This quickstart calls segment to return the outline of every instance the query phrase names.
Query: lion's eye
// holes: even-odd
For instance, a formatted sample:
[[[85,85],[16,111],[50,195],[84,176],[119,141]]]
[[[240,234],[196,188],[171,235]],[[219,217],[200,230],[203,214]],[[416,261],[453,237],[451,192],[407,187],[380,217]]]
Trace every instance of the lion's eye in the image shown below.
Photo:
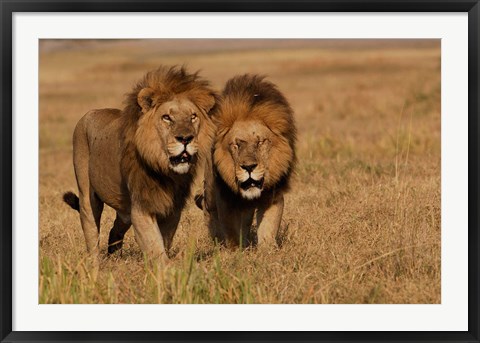
[[[194,112],[191,116],[191,120],[193,121],[197,119],[197,114],[195,113]]]
[[[259,140],[258,145],[259,146],[263,145],[267,140],[268,139],[262,139],[264,140]]]
[[[172,120],[170,116],[165,114],[165,115],[162,116],[162,119],[167,122],[171,122]]]

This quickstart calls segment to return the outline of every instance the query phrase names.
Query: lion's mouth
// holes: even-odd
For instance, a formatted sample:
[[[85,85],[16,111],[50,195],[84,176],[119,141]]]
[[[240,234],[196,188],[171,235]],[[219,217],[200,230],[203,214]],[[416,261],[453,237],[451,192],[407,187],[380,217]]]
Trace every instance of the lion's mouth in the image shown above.
[[[183,163],[190,163],[192,159],[192,156],[186,151],[185,151],[180,154],[176,156],[170,157],[170,163],[173,165],[177,165]]]
[[[242,190],[247,190],[254,187],[261,189],[262,189],[264,182],[264,178],[262,178],[259,180],[254,180],[254,179],[250,177],[250,178],[240,184],[240,188],[244,189]]]

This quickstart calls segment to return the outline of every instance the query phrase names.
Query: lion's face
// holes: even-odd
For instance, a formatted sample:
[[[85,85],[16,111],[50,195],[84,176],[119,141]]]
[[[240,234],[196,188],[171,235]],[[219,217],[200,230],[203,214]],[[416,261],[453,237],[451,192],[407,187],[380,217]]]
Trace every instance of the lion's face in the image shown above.
[[[269,167],[268,162],[271,149],[271,134],[270,130],[258,121],[242,121],[235,123],[231,130],[226,138],[229,144],[229,150],[234,163],[235,176],[239,192],[241,196],[247,199],[255,199],[260,197],[265,183],[265,179],[269,177]]]
[[[193,103],[186,99],[175,99],[165,103],[158,107],[153,115],[155,117],[156,128],[165,148],[165,153],[168,157],[168,165],[171,170],[179,174],[184,174],[188,172],[192,164],[194,164],[197,158],[198,146],[198,135],[200,124],[199,110]]]
[[[206,141],[207,112],[213,104],[214,100],[213,96],[208,97],[209,102],[207,107],[198,106],[186,96],[178,95],[164,102],[157,100],[147,88],[139,94],[138,101],[142,109],[143,114],[139,120],[135,138],[138,151],[148,162],[153,168],[165,172],[169,170],[177,174],[188,174],[198,159],[199,145]]]
[[[237,120],[230,128],[221,129],[217,134],[217,140],[214,147],[213,156],[213,162],[220,176],[229,187],[243,198],[249,200],[258,199],[267,190],[274,188],[282,179],[290,174],[294,161],[294,150],[287,137],[274,132],[260,120],[253,119]]]

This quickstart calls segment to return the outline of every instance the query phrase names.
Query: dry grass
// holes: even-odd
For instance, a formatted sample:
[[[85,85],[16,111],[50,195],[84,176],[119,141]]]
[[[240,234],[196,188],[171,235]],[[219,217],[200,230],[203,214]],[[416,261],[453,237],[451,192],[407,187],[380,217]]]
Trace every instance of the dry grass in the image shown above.
[[[39,292],[40,303],[440,303],[440,42],[364,42],[271,42],[267,44],[213,41],[196,44],[187,41],[71,42],[43,42],[40,47],[40,269]],[[71,138],[76,121],[91,108],[120,107],[123,95],[144,72],[161,64],[178,64],[187,63],[191,69],[201,69],[218,89],[235,73],[265,73],[285,93],[294,108],[300,134],[298,148],[299,163],[292,190],[287,196],[282,227],[283,246],[271,251],[227,251],[214,246],[208,237],[201,213],[190,200],[183,214],[175,239],[171,262],[165,269],[155,270],[145,265],[132,231],[128,232],[122,255],[108,258],[106,254],[107,237],[115,213],[107,208],[102,219],[101,244],[104,253],[96,281],[87,265],[84,239],[77,213],[61,202],[63,191],[76,190],[72,161]]]

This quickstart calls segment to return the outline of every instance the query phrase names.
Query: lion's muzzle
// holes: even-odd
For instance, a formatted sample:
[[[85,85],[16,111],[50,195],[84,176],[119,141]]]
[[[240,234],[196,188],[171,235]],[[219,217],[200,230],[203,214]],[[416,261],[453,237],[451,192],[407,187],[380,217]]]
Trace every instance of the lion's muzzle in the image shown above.
[[[190,163],[192,159],[192,156],[185,150],[180,154],[176,156],[170,157],[170,163],[173,165],[177,165],[181,163]]]
[[[251,200],[255,199],[260,197],[263,189],[265,179],[264,176],[264,172],[263,168],[258,168],[257,165],[253,166],[248,165],[247,169],[244,165],[240,165],[242,166],[237,170],[237,174],[238,186],[241,194],[243,198]]]
[[[247,190],[253,187],[255,187],[262,190],[264,182],[264,178],[259,179],[261,180],[256,180],[250,177],[245,181],[241,183],[240,184],[240,188],[244,190]]]
[[[169,159],[170,167],[175,173],[180,174],[185,174],[190,170],[190,166],[194,163],[196,153],[198,149],[196,144],[193,141],[193,135],[188,137],[174,137],[178,140],[173,144],[169,145],[168,150],[170,155]]]

